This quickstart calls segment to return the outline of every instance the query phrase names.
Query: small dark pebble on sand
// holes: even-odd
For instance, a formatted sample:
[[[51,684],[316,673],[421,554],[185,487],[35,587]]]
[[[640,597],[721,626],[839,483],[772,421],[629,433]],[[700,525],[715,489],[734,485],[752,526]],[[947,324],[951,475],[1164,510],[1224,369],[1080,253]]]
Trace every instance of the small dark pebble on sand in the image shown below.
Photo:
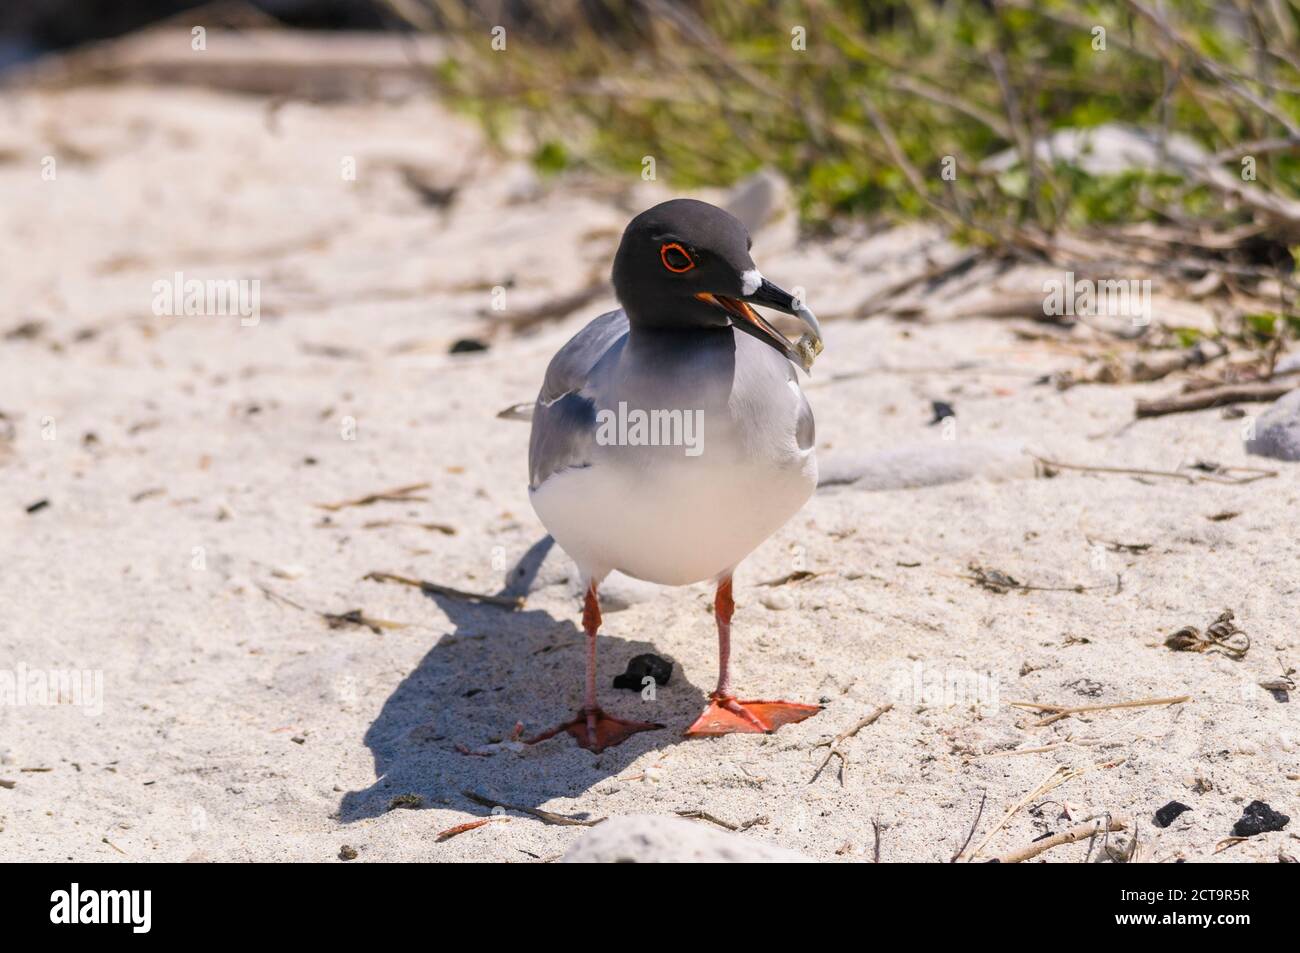
[[[612,684],[616,688],[639,691],[643,688],[644,678],[650,675],[660,687],[668,684],[671,676],[672,662],[657,655],[648,653],[634,657],[629,661],[625,673],[615,676]]]
[[[43,509],[47,508],[50,504],[49,499],[41,499],[27,506],[25,509],[28,514],[33,514],[38,512]]]
[[[454,342],[451,347],[449,353],[454,354],[480,352],[488,350],[488,345],[484,342],[476,339],[464,338]]]
[[[1289,816],[1277,812],[1264,802],[1256,800],[1251,802],[1244,810],[1242,818],[1237,821],[1232,830],[1233,835],[1239,837],[1248,837],[1263,833],[1282,830],[1290,821]]]
[[[934,426],[940,424],[947,418],[955,418],[955,410],[950,403],[935,400],[931,402],[933,418],[927,426]]]
[[[356,850],[352,847],[348,845],[343,845],[340,849],[338,856],[341,861],[349,861],[354,859],[358,856]]]
[[[1183,813],[1192,809],[1189,806],[1177,801],[1171,801],[1155,812],[1154,823],[1161,828],[1166,828],[1179,816]]]

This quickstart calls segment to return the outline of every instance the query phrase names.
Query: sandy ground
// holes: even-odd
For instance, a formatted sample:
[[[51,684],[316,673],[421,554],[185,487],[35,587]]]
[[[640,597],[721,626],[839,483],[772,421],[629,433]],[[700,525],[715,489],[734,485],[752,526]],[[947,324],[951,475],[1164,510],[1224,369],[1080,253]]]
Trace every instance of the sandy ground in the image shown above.
[[[1033,379],[1078,362],[1060,349],[1015,337],[1007,320],[833,322],[810,390],[824,462],[900,450],[994,458],[981,478],[925,488],[824,490],[739,570],[735,678],[743,693],[825,702],[823,714],[769,737],[682,738],[715,678],[715,640],[705,586],[660,591],[606,616],[599,677],[607,708],[669,725],[597,756],[560,739],[521,752],[492,747],[520,720],[532,731],[555,723],[579,702],[583,651],[572,592],[555,553],[519,612],[364,579],[379,570],[492,594],[543,532],[526,499],[527,425],[495,418],[504,406],[533,399],[550,354],[610,301],[602,299],[525,337],[492,333],[508,315],[581,289],[607,262],[627,215],[664,194],[649,187],[537,181],[527,169],[490,160],[473,128],[428,102],[323,106],[190,92],[131,89],[7,93],[0,105],[0,438],[0,667],[41,675],[72,669],[102,673],[102,704],[0,704],[0,857],[12,860],[334,860],[346,843],[364,860],[525,861],[560,856],[585,828],[547,825],[521,813],[439,843],[437,832],[488,814],[463,793],[585,818],[701,810],[748,829],[743,835],[828,860],[870,860],[877,843],[882,861],[947,861],[985,805],[973,843],[994,857],[1103,811],[1136,821],[1142,860],[1257,861],[1300,850],[1290,827],[1214,853],[1250,800],[1300,814],[1300,733],[1295,708],[1255,685],[1300,662],[1300,547],[1295,530],[1300,467],[1245,486],[1070,472],[1038,479],[1020,446],[1072,463],[1169,469],[1201,459],[1246,466],[1240,421],[1209,411],[1128,424],[1135,397],[1168,393],[1176,383],[1056,390]],[[758,235],[753,253],[766,273],[785,286],[804,285],[816,310],[880,272],[881,244],[803,248]],[[174,276],[260,280],[260,318],[155,315],[153,284]],[[1228,607],[1253,642],[1244,660],[1168,650],[1162,640],[1184,624],[1203,628]],[[675,659],[674,679],[651,702],[608,686],[630,657],[649,650]],[[1074,706],[1184,695],[1187,704],[1076,715],[1043,727],[1014,700]],[[841,746],[849,761],[810,782],[831,737],[886,702],[895,707]],[[993,593],[964,578],[974,563],[1056,591]],[[327,511],[318,505],[424,482],[414,499]],[[401,628],[330,627],[320,614],[357,610]],[[408,181],[460,185],[447,208],[423,199]],[[1153,811],[1174,799],[1193,808],[1165,830],[1152,826]],[[927,426],[935,398],[955,405],[956,431]],[[1006,822],[1001,816],[1046,781],[1065,779]],[[460,337],[490,338],[487,352],[448,354]],[[1054,848],[1044,859],[1080,862],[1087,845]],[[414,794],[423,810],[388,810],[393,798]],[[506,289],[506,313],[491,311],[496,286]],[[759,587],[803,568],[814,577]]]

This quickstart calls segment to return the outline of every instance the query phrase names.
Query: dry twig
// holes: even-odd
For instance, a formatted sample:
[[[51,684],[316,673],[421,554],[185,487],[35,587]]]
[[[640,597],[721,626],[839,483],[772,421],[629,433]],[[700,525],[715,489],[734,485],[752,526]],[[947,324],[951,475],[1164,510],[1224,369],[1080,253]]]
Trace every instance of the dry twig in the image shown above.
[[[706,821],[733,832],[742,832],[752,827],[766,824],[770,819],[766,816],[759,816],[738,824],[734,824],[723,820],[710,813],[700,810],[680,810],[675,812],[679,816],[686,819],[694,819]]]
[[[1272,382],[1274,381],[1229,384],[1151,400],[1138,400],[1135,407],[1135,417],[1144,418],[1212,408],[1240,402],[1267,402],[1275,400],[1294,390],[1298,385],[1293,381]]]
[[[377,502],[427,502],[426,498],[411,495],[418,492],[429,488],[430,483],[419,483],[370,494],[357,498],[336,503],[320,503],[315,506],[330,511],[336,511],[349,507],[369,506]]]
[[[1200,482],[1209,482],[1227,485],[1242,485],[1277,476],[1279,471],[1249,467],[1231,467],[1197,468],[1205,472],[1192,473],[1148,469],[1084,465],[1065,463],[1030,453],[1042,469],[1043,475],[1050,477],[1055,475],[1055,470],[1069,470],[1081,472],[1178,479],[1190,484]],[[1247,474],[1239,477],[1215,475],[1236,472]]]
[[[561,826],[580,826],[591,827],[603,822],[606,818],[598,818],[591,820],[585,820],[555,813],[536,808],[515,805],[495,800],[484,795],[469,791],[463,791],[463,796],[475,803],[485,807],[517,811],[532,816],[547,824]]]
[[[950,859],[949,863],[955,863],[963,854],[973,838],[983,814],[987,798],[987,791],[984,791],[975,817],[965,840],[959,849],[954,853]]]
[[[1106,816],[1086,821],[1059,833],[1033,842],[1025,847],[995,859],[998,863],[1019,863],[1030,859],[1052,848],[1066,844],[1073,843],[1086,837],[1091,838],[1102,832],[1118,832],[1126,829],[1126,824],[1121,820]]]
[[[837,735],[833,739],[817,743],[814,748],[825,746],[830,747],[825,758],[809,781],[809,785],[815,782],[834,756],[838,756],[840,760],[838,778],[843,787],[845,769],[848,762],[848,757],[840,747],[841,743],[853,737],[862,729],[873,723],[885,713],[893,708],[893,703],[886,703],[858,721],[855,725]]]
[[[439,832],[434,839],[438,842],[443,842],[463,833],[482,827],[492,822],[495,818],[490,817],[460,824]]]
[[[1036,710],[1042,712],[1050,712],[1050,716],[1035,723],[1030,727],[1042,727],[1076,714],[1127,708],[1155,706],[1166,706],[1185,703],[1191,700],[1191,695],[1146,699],[1132,701],[1095,705],[1071,707],[1027,702],[1009,702],[1010,707]]]

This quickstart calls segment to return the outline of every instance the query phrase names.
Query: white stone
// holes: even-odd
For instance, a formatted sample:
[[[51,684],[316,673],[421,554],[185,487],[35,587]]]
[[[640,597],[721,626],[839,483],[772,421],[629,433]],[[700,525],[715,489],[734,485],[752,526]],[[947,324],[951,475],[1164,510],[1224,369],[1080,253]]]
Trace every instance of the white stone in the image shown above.
[[[1278,399],[1255,423],[1255,436],[1245,441],[1246,450],[1252,454],[1285,461],[1300,461],[1300,383],[1297,389]]]

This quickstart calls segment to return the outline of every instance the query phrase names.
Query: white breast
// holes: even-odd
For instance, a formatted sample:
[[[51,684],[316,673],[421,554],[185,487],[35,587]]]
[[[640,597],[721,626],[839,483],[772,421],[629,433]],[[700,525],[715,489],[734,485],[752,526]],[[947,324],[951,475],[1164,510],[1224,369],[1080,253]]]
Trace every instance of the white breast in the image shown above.
[[[613,569],[657,584],[684,585],[718,577],[732,569],[800,509],[816,488],[817,470],[813,448],[780,466],[759,463],[722,467],[712,463],[707,453],[697,458],[657,456],[655,465],[641,469],[601,463],[556,473],[530,494],[533,506],[550,533],[587,576],[599,579]]]

